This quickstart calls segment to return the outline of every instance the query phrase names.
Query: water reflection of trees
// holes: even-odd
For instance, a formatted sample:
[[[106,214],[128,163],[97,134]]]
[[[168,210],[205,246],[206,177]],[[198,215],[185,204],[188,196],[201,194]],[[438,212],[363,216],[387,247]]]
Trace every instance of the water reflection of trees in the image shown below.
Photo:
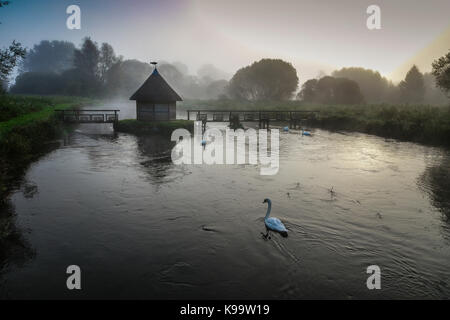
[[[38,152],[31,155],[0,156],[0,298],[8,294],[2,290],[2,277],[12,266],[20,266],[34,257],[35,251],[24,235],[22,230],[17,226],[15,209],[9,197],[16,191],[21,190],[25,198],[32,198],[38,191],[38,187],[32,182],[26,181],[25,176],[31,163],[38,161],[39,159],[60,147],[61,143],[58,139],[42,145]]]
[[[4,159],[0,159],[0,248],[0,289],[2,288],[2,276],[13,266],[19,266],[31,259],[35,255],[31,245],[25,238],[21,229],[16,226],[16,216],[13,205],[9,199],[10,194],[24,186],[24,195],[32,197],[37,191],[37,187],[29,183],[24,183],[23,177],[29,165],[20,161],[12,161]],[[0,290],[0,298],[7,294]]]
[[[34,253],[30,245],[23,235],[22,231],[16,225],[16,216],[13,207],[9,201],[6,201],[0,208],[0,280],[2,275],[10,265],[21,265],[33,257]]]
[[[426,190],[430,197],[432,204],[437,208],[443,213],[443,217],[445,221],[450,222],[450,154],[447,154],[438,164],[431,165],[426,168],[419,181],[419,184]]]

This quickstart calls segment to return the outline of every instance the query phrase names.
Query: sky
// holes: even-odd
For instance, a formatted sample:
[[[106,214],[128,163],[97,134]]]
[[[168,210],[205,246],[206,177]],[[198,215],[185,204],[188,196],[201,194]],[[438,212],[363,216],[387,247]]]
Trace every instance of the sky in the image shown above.
[[[10,5],[0,9],[0,46],[5,47],[14,39],[29,48],[42,40],[67,40],[79,45],[84,37],[89,36],[98,43],[109,42],[117,53],[129,59],[181,62],[188,65],[190,73],[194,74],[201,65],[211,63],[231,75],[240,68],[263,58],[280,58],[290,62],[296,67],[301,83],[316,76],[322,71],[329,74],[334,69],[356,66],[373,69],[396,82],[402,79],[412,64],[417,63],[422,71],[429,71],[432,61],[450,50],[450,0],[444,0],[281,0],[129,0],[125,1],[109,0],[13,0]],[[69,30],[66,26],[66,7],[75,4],[81,8],[81,30]],[[381,10],[381,30],[369,30],[366,25],[368,5],[377,4]]]

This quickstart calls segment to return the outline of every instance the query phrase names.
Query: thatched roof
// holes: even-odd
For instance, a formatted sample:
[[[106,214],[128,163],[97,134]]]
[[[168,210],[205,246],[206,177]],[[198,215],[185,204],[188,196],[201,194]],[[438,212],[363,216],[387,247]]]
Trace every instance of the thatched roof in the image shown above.
[[[149,77],[135,93],[131,96],[130,100],[135,100],[153,102],[163,102],[182,101],[182,99],[169,85],[159,73],[155,67],[153,73]]]

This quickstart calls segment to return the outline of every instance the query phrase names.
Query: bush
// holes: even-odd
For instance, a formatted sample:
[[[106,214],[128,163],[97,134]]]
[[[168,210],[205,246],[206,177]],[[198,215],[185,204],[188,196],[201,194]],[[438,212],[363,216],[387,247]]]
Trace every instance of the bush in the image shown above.
[[[52,99],[40,97],[24,97],[8,95],[0,95],[0,122],[3,122],[13,118],[33,112],[41,111],[43,108],[53,104],[51,100]]]

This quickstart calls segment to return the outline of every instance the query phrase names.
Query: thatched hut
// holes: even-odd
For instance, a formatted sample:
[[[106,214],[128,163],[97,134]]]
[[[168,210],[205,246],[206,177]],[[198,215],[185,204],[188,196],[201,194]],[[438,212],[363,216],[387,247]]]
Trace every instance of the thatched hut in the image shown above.
[[[176,101],[182,101],[182,99],[170,86],[159,73],[156,66],[155,67],[154,71],[138,90],[131,96],[130,100],[136,100],[136,112],[137,120],[151,121],[170,120],[176,119]],[[151,63],[155,65],[157,64],[155,63]]]

